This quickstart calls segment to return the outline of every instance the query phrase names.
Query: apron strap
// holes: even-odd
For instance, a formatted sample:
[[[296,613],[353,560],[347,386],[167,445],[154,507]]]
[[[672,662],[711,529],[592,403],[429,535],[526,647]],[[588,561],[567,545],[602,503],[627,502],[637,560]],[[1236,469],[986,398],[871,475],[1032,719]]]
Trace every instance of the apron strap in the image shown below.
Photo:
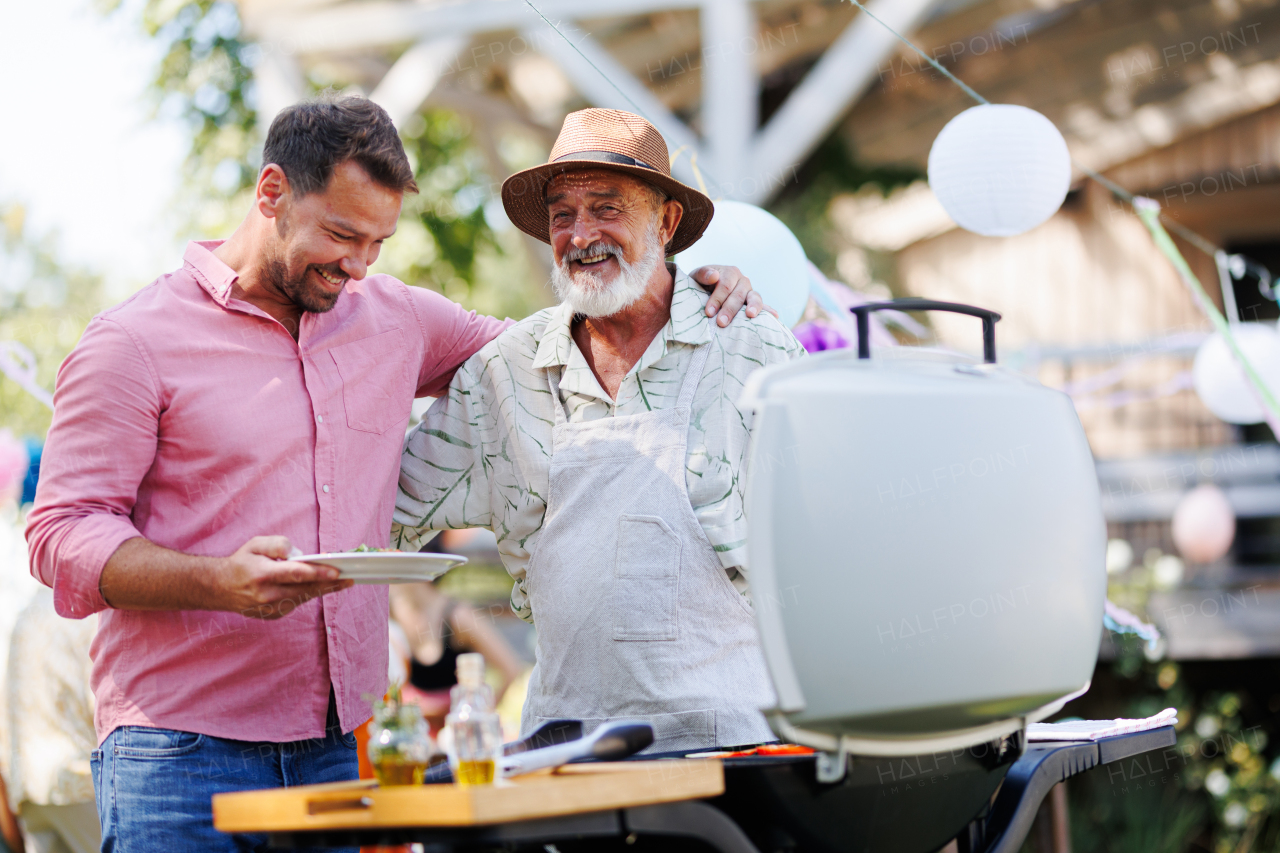
[[[694,351],[692,359],[683,381],[678,397],[677,406],[687,408],[691,406],[710,354],[712,343],[708,342],[697,347]]]

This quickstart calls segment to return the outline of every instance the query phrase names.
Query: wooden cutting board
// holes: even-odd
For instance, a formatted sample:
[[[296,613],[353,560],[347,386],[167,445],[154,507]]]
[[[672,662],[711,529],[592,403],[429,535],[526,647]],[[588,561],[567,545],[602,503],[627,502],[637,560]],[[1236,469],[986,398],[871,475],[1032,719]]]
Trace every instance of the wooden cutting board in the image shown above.
[[[214,827],[225,832],[275,832],[374,827],[449,827],[483,825],[717,796],[725,791],[722,763],[715,759],[687,759],[568,765],[557,770],[529,774],[492,786],[423,785],[381,788],[371,780],[222,794],[213,796]]]

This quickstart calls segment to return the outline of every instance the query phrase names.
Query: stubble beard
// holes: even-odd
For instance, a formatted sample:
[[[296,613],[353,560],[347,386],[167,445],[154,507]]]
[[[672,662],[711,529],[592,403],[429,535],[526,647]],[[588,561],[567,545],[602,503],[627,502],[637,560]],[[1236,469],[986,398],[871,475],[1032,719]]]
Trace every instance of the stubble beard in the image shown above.
[[[660,243],[656,220],[651,222],[644,237],[645,253],[633,263],[626,260],[619,247],[605,244],[594,244],[584,250],[571,250],[553,269],[552,280],[553,290],[562,303],[569,305],[575,314],[595,318],[613,316],[629,307],[645,295],[654,272],[664,259],[663,247]],[[613,255],[619,266],[619,272],[612,281],[605,283],[599,274],[584,270],[576,272],[570,271],[570,262],[581,256],[588,256],[600,251],[608,252]]]
[[[330,294],[319,286],[306,282],[307,273],[313,268],[324,271],[335,278],[348,279],[347,275],[335,264],[327,265],[307,265],[302,268],[300,273],[292,273],[287,263],[282,258],[277,257],[265,262],[262,273],[276,290],[286,297],[305,312],[314,313],[325,313],[334,308],[342,290]]]

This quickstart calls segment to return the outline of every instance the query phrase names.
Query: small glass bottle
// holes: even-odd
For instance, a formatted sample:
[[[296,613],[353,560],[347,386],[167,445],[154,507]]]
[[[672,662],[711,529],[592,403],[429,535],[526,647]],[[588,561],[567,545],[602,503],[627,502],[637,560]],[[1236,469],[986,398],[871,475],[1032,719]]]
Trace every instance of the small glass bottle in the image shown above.
[[[485,664],[482,654],[468,653],[457,656],[457,684],[451,690],[451,708],[446,720],[446,733],[441,734],[456,783],[464,786],[493,784],[502,753],[502,737],[500,721],[494,707],[492,691],[484,681]]]
[[[376,776],[381,786],[421,784],[426,769],[440,753],[432,740],[425,720],[418,705],[401,703],[399,685],[393,685],[386,700],[375,703],[368,747],[368,754]]]

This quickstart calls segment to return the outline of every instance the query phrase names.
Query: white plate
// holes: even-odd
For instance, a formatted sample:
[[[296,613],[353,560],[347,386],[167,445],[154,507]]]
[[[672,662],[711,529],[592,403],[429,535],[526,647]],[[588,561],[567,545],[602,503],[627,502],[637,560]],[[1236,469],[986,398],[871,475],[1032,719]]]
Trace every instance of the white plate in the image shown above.
[[[420,582],[434,580],[452,568],[467,562],[467,558],[458,555],[429,552],[423,553],[407,552],[348,552],[307,555],[290,558],[296,561],[331,566],[340,570],[340,579],[351,579],[358,584],[382,584]]]

